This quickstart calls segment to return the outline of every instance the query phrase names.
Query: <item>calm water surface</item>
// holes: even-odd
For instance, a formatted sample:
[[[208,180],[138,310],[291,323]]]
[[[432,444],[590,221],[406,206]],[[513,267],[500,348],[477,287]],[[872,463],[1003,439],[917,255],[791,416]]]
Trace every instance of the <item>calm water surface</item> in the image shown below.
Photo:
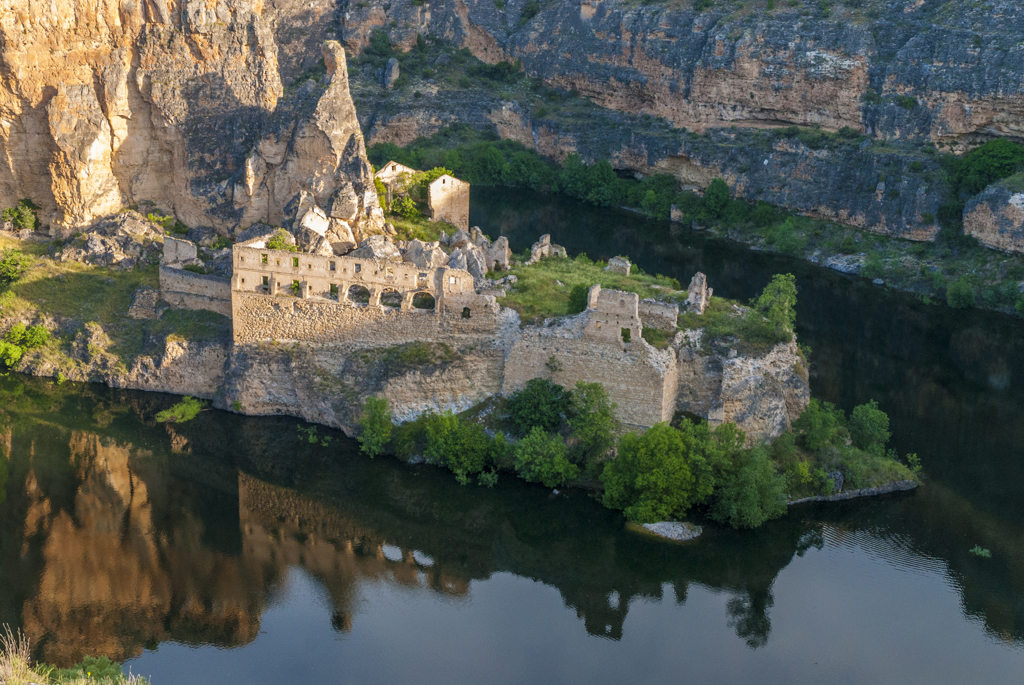
[[[1019,433],[1024,425],[1023,326],[1005,317],[931,307],[845,277],[648,221],[533,195],[475,190],[472,221],[522,251],[543,231],[570,250],[601,258],[626,253],[645,269],[673,275],[685,284],[696,269],[706,272],[717,294],[747,300],[779,270],[796,273],[800,289],[799,335],[813,350],[812,391],[846,408],[875,397],[892,418],[896,447],[921,454],[929,484],[913,494],[799,509],[753,533],[712,528],[696,544],[679,548],[626,533],[621,519],[579,492],[559,495],[504,478],[494,490],[461,486],[434,469],[365,458],[338,433],[329,448],[298,441],[294,418],[246,418],[210,410],[184,426],[159,426],[152,417],[175,398],[10,376],[0,383],[0,621],[19,626],[34,640],[39,658],[66,665],[86,654],[107,654],[158,683],[824,683],[1020,683],[1024,670],[1024,479]],[[967,552],[975,543],[992,550],[991,560]]]

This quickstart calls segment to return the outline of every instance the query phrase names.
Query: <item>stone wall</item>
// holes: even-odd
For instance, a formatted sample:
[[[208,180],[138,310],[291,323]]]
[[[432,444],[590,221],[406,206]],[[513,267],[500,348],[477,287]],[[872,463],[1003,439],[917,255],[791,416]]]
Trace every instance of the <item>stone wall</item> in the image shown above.
[[[469,230],[469,210],[470,184],[448,175],[443,175],[429,184],[428,189],[428,204],[431,214],[431,218],[435,221],[445,221],[458,228],[465,230]]]
[[[196,273],[161,265],[159,272],[160,286],[160,297],[169,303],[172,308],[196,310],[204,309],[228,316],[232,315],[230,280]]]
[[[661,330],[675,332],[678,324],[679,304],[672,304],[650,299],[644,299],[638,303],[638,313],[643,326],[654,328]]]
[[[588,294],[588,313],[589,317],[586,332],[591,338],[607,341],[616,341],[621,344],[627,343],[624,329],[629,332],[629,341],[641,340],[642,327],[639,312],[639,296],[635,293],[613,290],[602,290],[600,284],[594,284]]]
[[[546,328],[532,327],[525,329],[513,344],[506,362],[502,393],[507,394],[520,390],[531,378],[544,377],[570,389],[578,381],[601,383],[617,406],[616,415],[623,423],[640,426],[648,426],[671,419],[675,410],[675,394],[677,385],[675,356],[672,350],[657,350],[641,339],[626,346],[614,340],[593,338],[583,332],[584,316],[573,318],[567,325]]]

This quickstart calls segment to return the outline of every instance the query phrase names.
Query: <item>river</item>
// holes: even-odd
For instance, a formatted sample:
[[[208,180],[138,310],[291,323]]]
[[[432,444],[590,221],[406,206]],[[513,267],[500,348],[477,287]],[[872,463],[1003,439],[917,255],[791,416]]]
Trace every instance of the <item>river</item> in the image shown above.
[[[1019,434],[1024,426],[1024,325],[1005,316],[935,307],[850,277],[637,217],[529,193],[475,189],[471,221],[523,251],[544,231],[570,251],[601,259],[624,253],[647,271],[665,273],[687,283],[694,270],[704,271],[717,294],[746,301],[778,271],[798,276],[798,337],[812,348],[811,393],[848,409],[873,397],[891,415],[894,447],[920,454],[928,481],[915,493],[838,504],[803,506],[753,532],[713,528],[687,547],[664,544],[626,532],[621,518],[578,491],[559,495],[503,477],[494,489],[460,486],[446,472],[360,456],[352,440],[320,427],[328,446],[300,440],[295,418],[249,418],[212,410],[181,426],[158,425],[152,417],[175,398],[10,375],[0,380],[0,494],[0,621],[20,627],[32,638],[39,658],[66,666],[87,654],[106,654],[160,685],[194,683],[930,683],[1011,683],[1024,674],[1024,462]],[[975,544],[992,550],[988,560],[969,553]]]

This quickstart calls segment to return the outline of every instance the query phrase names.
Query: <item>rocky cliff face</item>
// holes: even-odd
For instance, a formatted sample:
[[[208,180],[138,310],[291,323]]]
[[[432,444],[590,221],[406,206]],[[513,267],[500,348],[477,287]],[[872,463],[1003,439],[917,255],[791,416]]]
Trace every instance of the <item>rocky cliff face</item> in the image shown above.
[[[974,237],[987,246],[1006,251],[1017,252],[1024,252],[1024,174],[1018,174],[990,186],[970,201],[964,209],[964,227],[965,233]]]
[[[0,204],[5,207],[26,196],[41,206],[40,217],[54,235],[65,235],[127,205],[151,202],[190,225],[211,225],[226,233],[258,220],[279,223],[300,191],[306,190],[324,202],[333,194],[343,195],[354,223],[380,224],[369,168],[349,95],[343,50],[334,42],[322,48],[327,71],[321,80],[284,92],[274,31],[279,16],[296,20],[316,14],[308,5],[301,11],[286,2],[267,5],[261,0],[147,0],[143,2],[76,0],[50,5],[4,0],[0,32]],[[309,55],[296,56],[294,27],[288,27],[288,69],[293,72]]]

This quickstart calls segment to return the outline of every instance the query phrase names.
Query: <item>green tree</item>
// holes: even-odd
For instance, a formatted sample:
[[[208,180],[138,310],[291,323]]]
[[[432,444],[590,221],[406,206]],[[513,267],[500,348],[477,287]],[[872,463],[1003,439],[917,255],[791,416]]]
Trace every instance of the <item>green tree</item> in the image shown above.
[[[588,169],[580,156],[576,153],[571,153],[564,161],[558,180],[558,190],[570,196],[579,199],[585,199],[587,194]]]
[[[619,180],[608,160],[600,160],[587,169],[587,181],[588,187],[585,198],[587,202],[600,206],[607,207],[618,206],[621,202],[621,196],[619,192]]]
[[[808,450],[817,451],[828,445],[837,443],[849,433],[845,414],[842,410],[827,402],[812,398],[809,403],[793,426],[795,430],[802,432],[804,436],[804,445]]]
[[[363,453],[373,457],[383,454],[391,439],[393,429],[393,425],[389,401],[385,398],[370,396],[364,404],[363,411],[358,421],[360,432],[357,438],[360,443],[360,448]]]
[[[755,309],[767,319],[773,328],[778,340],[783,341],[792,339],[796,316],[795,308],[797,299],[797,292],[795,282],[795,277],[791,274],[776,274],[754,304]]]
[[[605,488],[604,506],[623,510],[628,520],[645,523],[684,516],[692,505],[705,501],[712,493],[714,478],[711,467],[704,454],[710,438],[705,426],[703,431],[678,430],[665,423],[659,423],[647,430],[641,437],[632,432],[624,436],[619,443],[617,458],[605,465],[601,478]]]
[[[22,278],[28,270],[31,263],[31,258],[19,250],[15,249],[7,249],[0,253],[0,287],[9,285],[16,282]]]
[[[965,277],[962,276],[951,283],[947,288],[946,296],[948,306],[955,308],[968,308],[974,306],[975,302],[975,296],[973,288]]]
[[[0,339],[0,361],[8,368],[14,368],[20,360],[23,354],[23,348],[17,345]]]
[[[426,444],[424,455],[429,462],[447,467],[456,475],[456,479],[463,485],[467,484],[469,475],[481,472],[488,464],[491,446],[490,441],[480,424],[461,422],[450,410],[442,413],[429,416],[425,422]]]
[[[579,468],[567,459],[568,448],[560,435],[547,433],[539,427],[534,427],[526,437],[519,441],[514,448],[515,460],[515,470],[524,481],[541,483],[547,487],[556,487],[579,475]]]
[[[496,148],[492,146],[486,146],[474,159],[470,166],[471,172],[471,182],[486,186],[496,186],[501,185],[503,176],[507,175],[506,168],[507,164],[503,154]]]
[[[854,446],[859,449],[879,455],[884,454],[884,449],[891,435],[889,431],[889,418],[885,412],[879,409],[876,401],[872,400],[865,404],[855,407],[851,414],[850,421],[850,434]]]
[[[711,514],[713,520],[729,524],[735,528],[756,528],[766,521],[781,516],[786,510],[785,492],[786,478],[778,473],[770,458],[767,446],[760,445],[752,449],[736,451],[734,461],[720,477]]]
[[[35,230],[38,223],[38,218],[36,212],[39,208],[29,199],[22,199],[13,207],[3,210],[2,215],[2,220],[11,222],[16,230]]]
[[[569,395],[567,422],[570,433],[570,457],[573,462],[579,464],[591,464],[600,462],[615,444],[614,432],[619,425],[613,413],[617,405],[610,402],[607,392],[600,383],[587,383],[579,380]]]
[[[713,218],[718,218],[729,202],[729,188],[725,181],[721,178],[714,178],[704,193],[704,206],[709,216]]]
[[[568,406],[569,398],[564,388],[547,379],[535,378],[527,382],[524,388],[511,395],[506,402],[508,420],[517,435],[526,435],[534,427],[539,427],[546,432],[555,432],[561,428]]]

